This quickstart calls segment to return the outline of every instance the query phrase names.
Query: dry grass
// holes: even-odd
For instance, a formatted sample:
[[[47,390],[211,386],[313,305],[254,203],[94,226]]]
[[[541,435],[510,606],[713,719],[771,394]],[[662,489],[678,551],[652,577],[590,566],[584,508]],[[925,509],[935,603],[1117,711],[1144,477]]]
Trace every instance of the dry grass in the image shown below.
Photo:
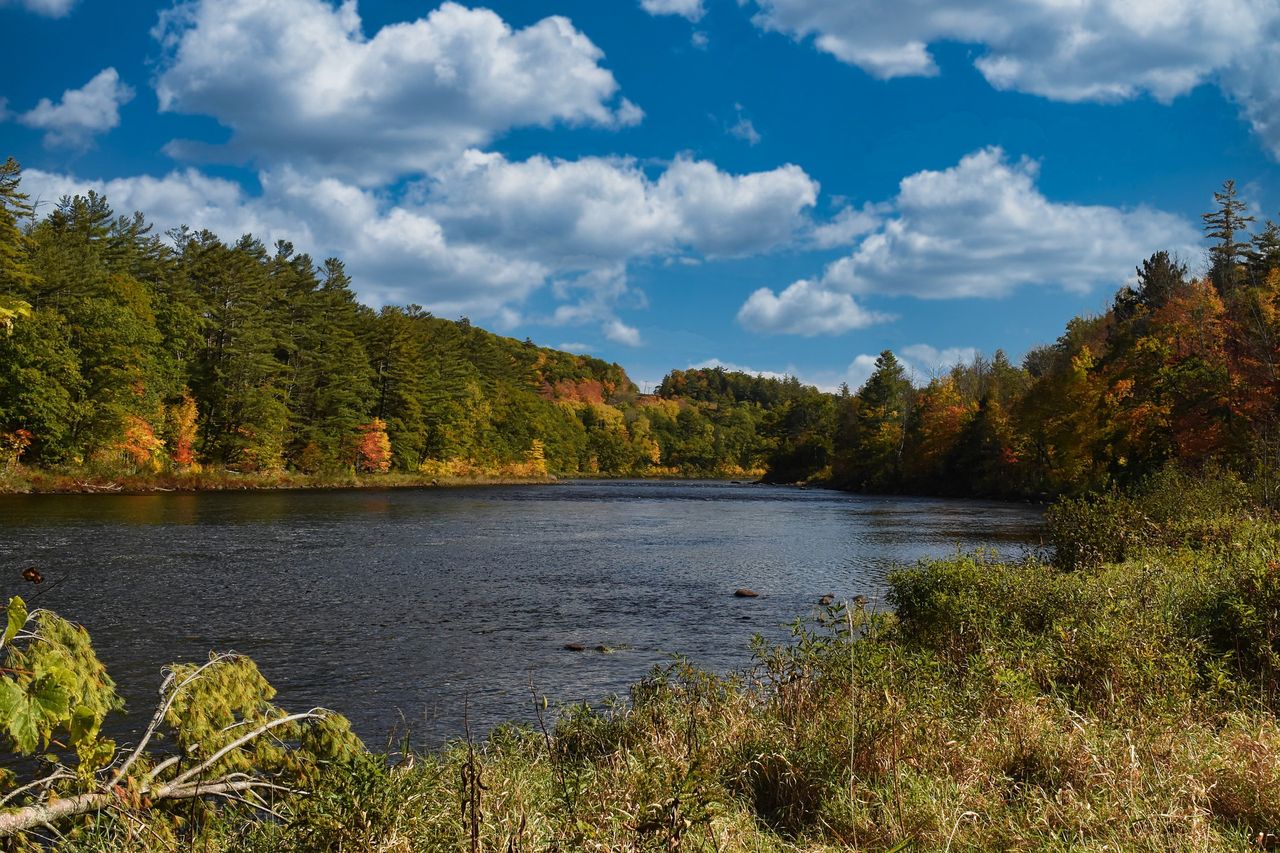
[[[427,755],[360,756],[329,768],[313,795],[282,805],[283,819],[266,821],[227,811],[174,835],[197,849],[251,851],[544,851],[897,851],[1256,851],[1255,838],[1280,831],[1280,727],[1277,723],[1277,656],[1280,652],[1280,526],[1263,514],[1235,512],[1192,528],[1214,530],[1212,537],[1155,536],[1151,548],[1135,544],[1124,560],[1076,571],[1032,561],[1012,564],[973,554],[895,573],[890,582],[895,615],[835,606],[796,626],[789,644],[756,645],[756,664],[748,674],[719,678],[678,661],[633,687],[628,698],[601,709],[567,708],[551,729],[501,727],[480,743],[461,741]],[[80,835],[71,847],[122,850],[118,821]],[[157,849],[136,832],[134,849]]]

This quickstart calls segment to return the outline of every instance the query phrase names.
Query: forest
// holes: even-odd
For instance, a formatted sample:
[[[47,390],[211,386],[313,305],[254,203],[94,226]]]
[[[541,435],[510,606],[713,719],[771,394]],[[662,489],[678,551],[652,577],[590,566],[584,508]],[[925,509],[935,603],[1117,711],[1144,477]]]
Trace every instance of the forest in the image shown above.
[[[17,469],[78,471],[107,478],[160,472],[324,475],[404,473],[426,478],[481,476],[751,476],[771,482],[815,482],[852,490],[1044,499],[1132,486],[1173,462],[1230,469],[1253,476],[1275,471],[1280,454],[1280,228],[1270,219],[1258,227],[1229,180],[1204,218],[1208,261],[1204,276],[1192,275],[1189,261],[1161,251],[1144,260],[1104,314],[1073,318],[1056,342],[1033,349],[1017,365],[1001,350],[922,381],[885,350],[862,388],[830,394],[798,382],[711,369],[672,370],[652,395],[641,394],[619,365],[492,334],[463,319],[442,319],[415,305],[372,309],[360,303],[340,259],[315,260],[282,241],[269,248],[247,234],[230,243],[207,231],[154,232],[142,212],[119,215],[100,194],[65,198],[38,217],[21,189],[21,168],[11,159],[0,170],[0,470],[21,489]]]
[[[463,319],[443,320],[415,305],[373,310],[359,303],[340,260],[318,263],[283,241],[269,248],[247,234],[230,245],[208,231],[181,229],[157,236],[141,213],[119,216],[100,195],[65,198],[38,220],[21,190],[19,166],[10,160],[0,176],[0,463],[128,474],[160,470],[299,473],[407,471],[433,476],[587,474],[741,473],[758,463],[756,438],[767,404],[733,407],[641,396],[619,366],[491,334]]]

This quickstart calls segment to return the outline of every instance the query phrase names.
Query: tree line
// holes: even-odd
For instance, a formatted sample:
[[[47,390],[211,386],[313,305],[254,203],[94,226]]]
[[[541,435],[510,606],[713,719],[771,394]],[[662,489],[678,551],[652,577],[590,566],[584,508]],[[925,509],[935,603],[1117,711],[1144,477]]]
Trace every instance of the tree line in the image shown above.
[[[418,472],[433,475],[712,474],[760,473],[758,434],[764,404],[720,406],[713,402],[641,395],[618,365],[492,334],[463,319],[442,319],[415,305],[374,310],[358,302],[340,259],[317,262],[282,240],[269,248],[250,234],[228,243],[212,232],[181,227],[159,236],[141,213],[119,215],[96,193],[62,198],[39,217],[21,188],[20,166],[11,159],[0,168],[0,467],[89,468],[115,472],[177,471]]]
[[[769,476],[778,480],[817,478],[851,490],[1042,498],[1132,486],[1172,463],[1194,468],[1224,468],[1274,481],[1280,462],[1280,227],[1269,219],[1253,234],[1248,229],[1254,222],[1229,180],[1215,196],[1216,208],[1203,216],[1209,245],[1206,275],[1193,277],[1186,262],[1160,250],[1136,267],[1134,283],[1121,288],[1103,314],[1072,318],[1056,342],[1033,349],[1015,366],[1003,351],[956,366],[920,386],[890,351],[881,352],[870,379],[856,392],[804,403],[811,410],[795,422],[816,424],[790,436],[798,449],[794,465],[771,466]]]
[[[233,242],[183,227],[158,236],[142,214],[118,215],[98,193],[63,198],[41,217],[21,190],[21,170],[12,159],[0,167],[0,467],[97,468],[114,471],[411,472],[426,474],[762,476],[773,482],[818,481],[857,490],[1040,498],[1137,482],[1172,461],[1274,472],[1280,459],[1280,227],[1256,223],[1227,181],[1206,219],[1208,273],[1193,277],[1185,262],[1162,250],[1144,261],[1105,313],[1072,319],[1057,342],[1031,350],[1017,366],[1000,350],[921,382],[888,350],[860,389],[826,393],[798,382],[712,368],[671,371],[652,395],[641,395],[619,365],[492,334],[463,319],[442,319],[418,306],[371,308],[359,303],[340,259],[315,260],[282,240],[269,248],[249,234]]]

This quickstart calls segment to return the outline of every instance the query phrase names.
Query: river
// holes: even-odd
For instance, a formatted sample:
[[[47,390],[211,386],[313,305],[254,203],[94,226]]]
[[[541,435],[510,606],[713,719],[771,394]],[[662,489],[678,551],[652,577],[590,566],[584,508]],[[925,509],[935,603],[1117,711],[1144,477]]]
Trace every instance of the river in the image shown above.
[[[861,596],[881,607],[885,573],[894,566],[987,546],[1014,557],[1039,544],[1040,511],[1017,504],[853,495],[834,491],[713,482],[590,482],[475,488],[124,495],[0,496],[0,596],[19,594],[86,626],[129,706],[121,731],[142,727],[153,709],[162,665],[173,660],[203,660],[211,649],[249,654],[279,691],[278,703],[293,710],[323,705],[347,715],[372,748],[385,745],[389,732],[407,730],[421,747],[461,734],[465,708],[479,733],[499,721],[533,719],[530,682],[553,702],[600,701],[677,653],[718,672],[747,667],[752,634],[783,638],[784,624],[813,612],[820,595]],[[46,577],[39,587],[21,580],[22,570],[34,566]],[[758,598],[734,598],[739,586],[758,591]]]

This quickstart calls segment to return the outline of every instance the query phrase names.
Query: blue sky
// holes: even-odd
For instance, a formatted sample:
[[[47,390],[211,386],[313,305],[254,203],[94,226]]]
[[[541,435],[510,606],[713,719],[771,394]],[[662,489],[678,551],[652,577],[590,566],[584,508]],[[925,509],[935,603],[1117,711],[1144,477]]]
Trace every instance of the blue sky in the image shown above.
[[[412,302],[519,337],[620,361],[638,382],[655,381],[673,367],[718,363],[799,376],[828,387],[863,378],[875,353],[892,347],[923,375],[958,356],[1003,346],[1014,356],[1055,338],[1070,315],[1101,309],[1142,258],[1163,247],[1200,266],[1199,218],[1223,178],[1234,178],[1260,218],[1280,210],[1280,5],[1271,0],[988,0],[514,0],[486,4],[217,0],[154,4],[75,0],[0,0],[0,23],[7,35],[0,109],[0,148],[24,164],[27,189],[45,199],[94,188],[121,210],[143,209],[162,229],[183,223],[234,238],[244,231],[345,260],[362,297],[371,304]]]

